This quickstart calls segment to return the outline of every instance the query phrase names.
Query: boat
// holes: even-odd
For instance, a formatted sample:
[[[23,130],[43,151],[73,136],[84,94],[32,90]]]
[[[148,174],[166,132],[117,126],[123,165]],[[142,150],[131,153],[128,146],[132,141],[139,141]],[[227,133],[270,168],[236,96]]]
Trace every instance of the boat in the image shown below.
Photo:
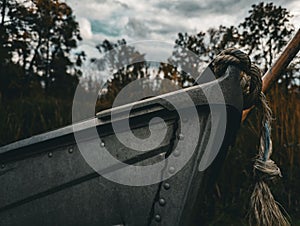
[[[240,70],[233,66],[229,66],[224,76],[191,87],[99,112],[95,117],[57,130],[38,135],[4,146],[0,148],[0,225],[98,225],[109,226],[178,225],[201,225],[201,214],[204,198],[212,186],[220,171],[228,149],[234,142],[241,121],[243,100],[240,84]],[[126,136],[132,134],[145,138],[149,135],[149,123],[154,118],[164,119],[153,122],[153,131],[160,131],[163,127],[167,133],[159,144],[142,152],[135,150],[119,141],[113,127],[114,123],[130,122],[130,130],[119,131]],[[98,162],[97,155],[90,154],[97,145],[112,158],[116,159],[114,163]],[[143,171],[153,174],[153,178],[145,176],[139,178],[139,170],[158,164],[154,171]],[[127,166],[135,166],[136,171],[126,178],[119,176],[126,172]],[[87,151],[80,150],[80,143],[92,147]],[[185,100],[186,94],[192,100],[193,106],[188,105]],[[175,162],[183,156],[187,157],[181,162]],[[194,107],[196,114],[190,114]],[[193,125],[199,125],[196,132]],[[186,117],[180,118],[181,112]]]

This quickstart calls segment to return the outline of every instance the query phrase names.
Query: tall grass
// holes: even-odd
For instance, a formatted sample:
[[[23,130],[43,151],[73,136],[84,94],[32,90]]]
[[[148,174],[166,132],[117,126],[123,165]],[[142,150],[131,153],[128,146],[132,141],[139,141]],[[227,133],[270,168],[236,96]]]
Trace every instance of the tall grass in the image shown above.
[[[71,123],[72,100],[63,99],[59,99],[51,97],[45,97],[38,96],[34,97],[26,97],[26,98],[10,100],[9,102],[2,102],[0,105],[0,146],[44,132],[62,127]]]

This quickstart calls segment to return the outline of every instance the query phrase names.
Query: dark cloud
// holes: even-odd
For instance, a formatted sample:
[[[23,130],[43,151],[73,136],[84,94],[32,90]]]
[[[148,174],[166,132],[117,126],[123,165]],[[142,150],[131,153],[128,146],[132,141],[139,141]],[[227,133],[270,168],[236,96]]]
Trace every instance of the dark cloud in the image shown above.
[[[235,0],[214,0],[206,1],[188,0],[186,1],[182,1],[160,2],[156,4],[155,3],[155,7],[159,9],[165,9],[175,13],[177,13],[183,16],[189,17],[193,17],[201,15],[213,14],[217,14],[228,15],[234,13],[239,13],[240,10],[249,10],[252,4],[259,3],[260,0],[251,1]],[[283,2],[286,4],[289,2],[294,2],[297,0],[287,0]],[[275,0],[274,3],[279,2]]]
[[[65,0],[72,3],[76,10],[77,16],[90,21],[93,34],[106,36],[109,38],[120,38],[124,37],[128,39],[139,39],[160,38],[169,40],[174,38],[178,32],[184,32],[193,33],[201,30],[205,31],[210,27],[216,27],[222,24],[226,26],[237,25],[244,20],[253,4],[257,4],[263,0],[211,0],[207,1],[203,0],[171,0],[167,1],[149,0],[132,0],[128,1],[122,0]],[[296,13],[296,19],[293,21],[299,21],[300,17],[296,6],[300,6],[299,0],[272,0],[275,5],[284,7],[291,11],[292,15]],[[89,1],[92,6],[89,6]]]
[[[154,5],[159,9],[165,9],[170,11],[173,12],[185,13],[188,12],[192,13],[196,11],[203,10],[203,7],[196,1],[188,0],[190,1],[180,1],[164,2],[160,2]]]

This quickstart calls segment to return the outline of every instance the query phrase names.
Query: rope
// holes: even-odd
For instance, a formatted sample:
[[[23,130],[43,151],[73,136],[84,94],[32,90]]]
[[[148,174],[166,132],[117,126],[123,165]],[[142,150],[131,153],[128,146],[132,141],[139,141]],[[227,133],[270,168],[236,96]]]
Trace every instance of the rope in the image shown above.
[[[249,56],[240,50],[233,48],[229,48],[220,53],[210,64],[209,66],[214,72],[217,78],[223,76],[228,66],[231,65],[238,67],[241,71],[240,78],[240,82],[243,93],[243,98],[244,102],[243,109],[247,109],[256,104],[260,103],[260,94],[262,90],[262,85],[261,72],[259,68],[255,64],[251,63]]]
[[[240,83],[243,94],[243,109],[247,109],[255,105],[262,111],[263,116],[261,120],[261,127],[263,128],[260,139],[260,146],[257,158],[254,164],[254,170],[256,177],[256,183],[252,194],[250,203],[251,205],[249,216],[249,221],[250,225],[267,226],[286,226],[290,225],[286,217],[282,213],[269,188],[266,182],[272,180],[277,177],[282,177],[279,167],[270,158],[272,151],[271,128],[272,112],[262,91],[262,86],[261,71],[255,64],[251,63],[249,56],[240,50],[234,48],[230,48],[223,51],[211,62],[209,66],[213,71],[217,78],[223,76],[228,66],[231,65],[238,67],[241,71],[240,76]]]
[[[260,145],[259,152],[254,164],[254,172],[256,176],[256,184],[254,188],[253,192],[251,196],[251,201],[250,224],[251,225],[283,226],[290,225],[286,217],[282,213],[269,188],[267,182],[273,180],[278,177],[282,177],[281,171],[274,161],[270,159],[272,152],[272,147],[271,132],[270,121],[265,121],[262,134],[260,140]]]

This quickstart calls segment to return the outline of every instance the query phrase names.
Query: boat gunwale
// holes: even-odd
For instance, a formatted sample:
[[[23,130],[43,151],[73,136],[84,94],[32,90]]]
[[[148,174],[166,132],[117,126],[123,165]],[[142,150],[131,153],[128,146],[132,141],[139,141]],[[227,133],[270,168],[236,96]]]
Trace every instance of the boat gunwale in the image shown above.
[[[223,103],[209,103],[203,91],[214,88],[219,87],[224,91],[224,88],[229,88],[229,94],[224,96],[226,106],[230,106],[239,109],[240,104],[238,100],[233,100],[229,98],[235,96],[227,85],[238,79],[233,77],[232,74],[239,74],[235,71],[240,69],[233,66],[229,66],[224,76],[209,82],[182,89],[161,95],[138,101],[98,112],[95,117],[51,131],[32,136],[0,147],[0,161],[2,156],[12,151],[15,151],[30,146],[42,143],[47,143],[47,141],[62,137],[65,137],[74,134],[74,126],[79,129],[75,132],[81,132],[89,129],[93,127],[100,127],[111,124],[110,114],[120,114],[120,118],[123,112],[127,112],[129,109],[133,111],[129,118],[144,116],[166,110],[170,112],[174,111],[170,103],[167,103],[166,98],[173,98],[184,93],[188,93],[196,106],[207,106],[213,104],[217,105]],[[238,92],[242,92],[239,89]]]

